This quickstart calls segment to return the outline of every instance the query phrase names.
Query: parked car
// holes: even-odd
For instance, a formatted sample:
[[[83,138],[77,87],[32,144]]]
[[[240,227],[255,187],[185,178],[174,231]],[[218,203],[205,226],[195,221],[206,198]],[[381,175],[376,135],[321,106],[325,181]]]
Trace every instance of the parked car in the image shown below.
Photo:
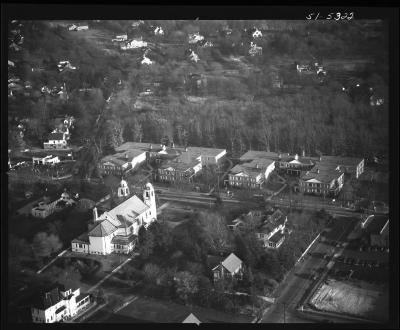
[[[344,262],[344,257],[342,256],[340,256],[336,258],[336,261],[340,262]]]

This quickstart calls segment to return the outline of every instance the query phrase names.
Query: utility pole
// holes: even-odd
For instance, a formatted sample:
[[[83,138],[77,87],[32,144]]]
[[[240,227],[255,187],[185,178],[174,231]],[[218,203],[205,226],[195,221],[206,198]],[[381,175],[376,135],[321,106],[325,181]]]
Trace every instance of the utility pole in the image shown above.
[[[283,303],[283,313],[284,323],[286,323],[286,305],[287,304]]]

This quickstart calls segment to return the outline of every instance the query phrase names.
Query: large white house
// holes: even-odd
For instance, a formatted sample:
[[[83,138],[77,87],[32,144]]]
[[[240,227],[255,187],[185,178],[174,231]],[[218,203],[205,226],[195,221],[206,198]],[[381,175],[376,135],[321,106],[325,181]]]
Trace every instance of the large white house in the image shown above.
[[[52,165],[56,164],[60,162],[60,160],[58,156],[46,155],[48,156],[42,157],[32,157],[32,160],[33,164],[51,165]]]
[[[68,147],[67,138],[68,134],[64,132],[60,133],[52,133],[50,134],[47,142],[44,142],[44,149],[65,149]]]
[[[142,225],[146,228],[157,219],[157,213],[154,189],[151,183],[147,183],[143,192],[143,201],[135,195],[130,197],[129,188],[126,181],[122,180],[118,189],[118,198],[129,198],[111,210],[105,212],[99,216],[96,206],[93,210],[93,220],[89,227],[89,231],[75,239],[71,243],[72,247],[72,251],[84,253],[105,255],[113,253],[122,253],[126,254],[132,251],[135,245],[139,229]]]
[[[80,287],[73,291],[71,288],[67,289],[62,285],[57,285],[56,287],[40,296],[36,304],[31,309],[32,321],[35,323],[53,323],[68,319],[74,316],[79,312],[90,304],[90,294],[80,294]]]

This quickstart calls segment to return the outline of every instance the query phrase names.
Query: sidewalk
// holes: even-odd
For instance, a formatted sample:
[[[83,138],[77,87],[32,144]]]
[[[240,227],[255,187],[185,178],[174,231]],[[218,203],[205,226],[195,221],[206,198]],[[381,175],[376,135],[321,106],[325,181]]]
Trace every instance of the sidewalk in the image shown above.
[[[89,317],[102,308],[108,304],[105,302],[99,305],[98,306],[97,302],[94,302],[91,308],[87,309],[85,313],[75,317],[72,319],[68,321],[72,322],[75,321],[78,323],[80,323],[85,320]],[[97,308],[94,308],[95,307]]]
[[[118,271],[126,264],[132,260],[136,255],[130,257],[118,266],[102,279],[93,286],[87,291],[89,293],[96,289],[99,286],[109,278],[115,274]]]
[[[52,264],[60,257],[66,253],[67,251],[71,249],[71,247],[70,247],[66,249],[61,252],[51,261],[46,265],[41,268],[41,269],[37,271],[37,274],[40,274],[42,272]]]
[[[327,317],[333,317],[337,318],[351,321],[357,323],[380,323],[380,322],[373,320],[359,318],[354,316],[333,313],[331,312],[326,312],[314,310],[306,307],[305,309],[304,307],[301,309],[297,309],[298,312],[303,312],[301,313],[309,314],[326,318]]]

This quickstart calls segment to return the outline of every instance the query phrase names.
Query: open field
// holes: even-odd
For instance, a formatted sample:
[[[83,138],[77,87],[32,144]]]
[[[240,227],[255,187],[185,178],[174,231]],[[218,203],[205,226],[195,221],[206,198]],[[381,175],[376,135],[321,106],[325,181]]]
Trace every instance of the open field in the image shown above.
[[[310,302],[313,306],[319,310],[330,312],[341,313],[369,319],[380,320],[388,320],[388,288],[383,286],[378,286],[359,281],[355,282],[345,281],[338,281],[333,279],[329,279],[315,293]]]

